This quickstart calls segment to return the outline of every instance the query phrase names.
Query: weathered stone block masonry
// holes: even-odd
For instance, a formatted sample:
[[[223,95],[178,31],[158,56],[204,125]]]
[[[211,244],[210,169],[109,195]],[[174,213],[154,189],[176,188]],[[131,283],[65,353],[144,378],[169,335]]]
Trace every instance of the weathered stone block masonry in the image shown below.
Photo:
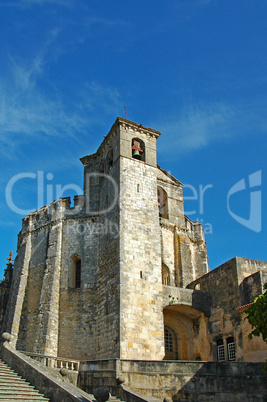
[[[0,286],[2,331],[11,332],[13,345],[20,350],[47,355],[83,360],[112,359],[221,361],[225,360],[248,361],[264,361],[267,357],[267,346],[259,339],[247,341],[248,328],[237,308],[251,302],[255,294],[263,292],[263,286],[267,279],[267,263],[236,257],[214,270],[209,271],[204,232],[200,222],[193,222],[184,215],[183,184],[156,164],[156,143],[160,132],[118,117],[110,131],[95,154],[81,158],[84,168],[84,194],[75,196],[73,208],[69,197],[58,200],[23,218],[22,229],[18,237],[18,245],[12,281],[3,280]],[[10,291],[7,303],[7,287]]]

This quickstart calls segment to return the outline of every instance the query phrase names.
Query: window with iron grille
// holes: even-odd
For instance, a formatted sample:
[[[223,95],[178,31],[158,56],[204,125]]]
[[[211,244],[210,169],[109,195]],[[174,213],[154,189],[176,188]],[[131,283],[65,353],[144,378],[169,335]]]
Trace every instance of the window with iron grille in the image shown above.
[[[236,360],[236,356],[235,345],[234,338],[232,337],[228,337],[227,339],[228,355],[228,360],[230,361],[234,361]]]
[[[228,359],[231,360],[236,360],[235,345],[235,343],[229,343],[228,346]]]
[[[221,339],[217,341],[217,357],[219,362],[224,361],[225,361],[225,353],[223,341],[222,339]]]
[[[219,362],[224,361],[225,361],[225,358],[224,345],[219,345],[217,349],[218,353],[218,360]]]
[[[173,338],[171,332],[167,329],[164,330],[165,336],[165,349],[170,352],[173,352]]]

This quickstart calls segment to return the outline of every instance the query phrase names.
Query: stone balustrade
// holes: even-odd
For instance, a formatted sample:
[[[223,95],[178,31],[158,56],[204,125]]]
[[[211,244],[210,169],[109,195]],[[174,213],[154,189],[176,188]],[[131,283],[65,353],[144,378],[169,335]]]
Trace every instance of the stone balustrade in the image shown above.
[[[77,372],[79,371],[80,363],[78,360],[68,359],[58,357],[42,355],[23,351],[24,354],[39,362],[43,364],[47,367],[59,369],[65,368],[66,369],[73,372]]]

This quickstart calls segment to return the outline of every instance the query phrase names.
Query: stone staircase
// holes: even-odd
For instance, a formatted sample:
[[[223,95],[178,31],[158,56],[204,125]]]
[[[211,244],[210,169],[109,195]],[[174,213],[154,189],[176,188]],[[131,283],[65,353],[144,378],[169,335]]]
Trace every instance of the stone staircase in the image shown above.
[[[42,394],[17,374],[6,364],[0,359],[0,401],[10,402],[12,401],[17,402],[28,401],[26,402],[37,401],[50,401],[46,398]]]

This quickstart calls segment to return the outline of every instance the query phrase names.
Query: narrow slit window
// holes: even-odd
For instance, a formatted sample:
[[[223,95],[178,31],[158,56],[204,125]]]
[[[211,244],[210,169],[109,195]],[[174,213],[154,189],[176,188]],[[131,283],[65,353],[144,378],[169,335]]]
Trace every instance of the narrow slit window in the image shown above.
[[[81,286],[81,260],[77,260],[75,266],[76,264],[75,269],[76,267],[75,274],[75,288],[80,288]]]

